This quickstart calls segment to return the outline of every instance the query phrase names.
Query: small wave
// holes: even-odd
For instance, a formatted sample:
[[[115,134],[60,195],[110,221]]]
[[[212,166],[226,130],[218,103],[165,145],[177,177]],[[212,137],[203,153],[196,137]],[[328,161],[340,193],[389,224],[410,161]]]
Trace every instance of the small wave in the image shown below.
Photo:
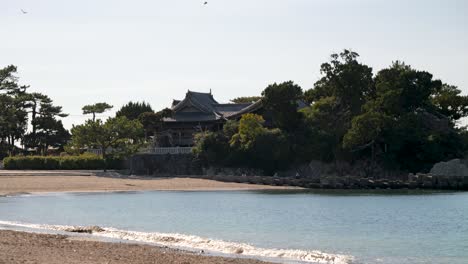
[[[352,262],[353,257],[348,255],[330,254],[315,250],[311,251],[288,249],[273,249],[259,248],[248,244],[231,242],[221,240],[209,239],[197,236],[172,233],[142,232],[130,231],[104,227],[95,232],[91,232],[93,236],[147,243],[153,243],[174,248],[185,248],[187,249],[209,251],[218,253],[251,257],[258,257],[315,263],[338,264],[348,264]],[[87,227],[75,226],[57,225],[35,224],[29,224],[16,222],[0,221],[0,225],[14,226],[35,229],[42,229],[60,231],[65,231],[81,229],[85,229]]]

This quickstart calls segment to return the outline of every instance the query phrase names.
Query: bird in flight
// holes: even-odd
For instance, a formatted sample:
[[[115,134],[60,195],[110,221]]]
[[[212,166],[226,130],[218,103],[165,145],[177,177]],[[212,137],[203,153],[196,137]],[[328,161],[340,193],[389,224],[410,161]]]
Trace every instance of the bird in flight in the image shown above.
[[[206,1],[205,0],[204,5],[207,5],[209,3]]]
[[[21,11],[23,14],[27,14],[29,12],[24,11],[26,10],[21,9]]]

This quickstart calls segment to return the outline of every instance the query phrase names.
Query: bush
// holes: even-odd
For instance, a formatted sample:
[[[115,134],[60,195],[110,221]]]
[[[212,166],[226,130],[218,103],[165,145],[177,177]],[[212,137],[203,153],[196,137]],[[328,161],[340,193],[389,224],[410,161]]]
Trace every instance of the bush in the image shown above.
[[[97,170],[106,168],[106,164],[108,169],[121,169],[123,162],[117,159],[110,159],[106,161],[102,157],[92,154],[86,153],[79,156],[26,156],[8,157],[4,159],[4,168],[11,170],[26,170],[30,169],[37,170],[54,170],[58,169],[65,170]]]

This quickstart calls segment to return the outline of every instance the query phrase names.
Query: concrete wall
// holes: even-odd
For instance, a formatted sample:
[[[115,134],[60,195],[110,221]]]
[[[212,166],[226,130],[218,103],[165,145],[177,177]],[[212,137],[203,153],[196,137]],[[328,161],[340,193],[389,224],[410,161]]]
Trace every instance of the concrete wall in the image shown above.
[[[193,156],[190,154],[177,155],[173,155],[167,154],[168,155],[145,154],[136,154],[129,159],[128,166],[131,173],[137,175],[171,176],[176,175],[182,175],[201,174],[201,167],[197,166],[196,162],[193,161]]]

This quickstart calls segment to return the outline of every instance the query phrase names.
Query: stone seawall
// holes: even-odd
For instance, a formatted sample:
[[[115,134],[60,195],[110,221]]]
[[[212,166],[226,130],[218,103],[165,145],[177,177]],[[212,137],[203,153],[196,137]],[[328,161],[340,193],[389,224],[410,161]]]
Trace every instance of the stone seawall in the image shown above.
[[[454,160],[436,164],[429,174],[407,174],[395,176],[379,174],[379,178],[370,177],[357,173],[341,175],[330,175],[330,171],[326,171],[316,164],[307,166],[308,170],[303,170],[299,173],[289,172],[273,176],[263,176],[262,172],[254,169],[240,168],[211,168],[203,169],[193,161],[193,155],[167,155],[139,154],[133,156],[128,162],[131,174],[165,177],[188,177],[210,179],[219,181],[284,186],[294,186],[306,188],[327,189],[429,189],[452,190],[468,190],[468,161],[462,160]]]
[[[142,154],[137,154],[128,159],[128,168],[131,174],[140,175],[166,176],[179,175],[183,175],[202,174],[202,170],[198,165],[193,162],[193,156],[189,154],[179,155],[170,155]]]
[[[348,177],[328,177],[306,178],[279,177],[265,176],[250,176],[218,175],[186,175],[181,177],[199,178],[215,180],[225,182],[247,183],[280,186],[293,186],[314,189],[429,189],[452,190],[468,190],[468,177],[455,177],[437,176],[426,174],[410,174],[407,181],[399,180],[376,179]]]

